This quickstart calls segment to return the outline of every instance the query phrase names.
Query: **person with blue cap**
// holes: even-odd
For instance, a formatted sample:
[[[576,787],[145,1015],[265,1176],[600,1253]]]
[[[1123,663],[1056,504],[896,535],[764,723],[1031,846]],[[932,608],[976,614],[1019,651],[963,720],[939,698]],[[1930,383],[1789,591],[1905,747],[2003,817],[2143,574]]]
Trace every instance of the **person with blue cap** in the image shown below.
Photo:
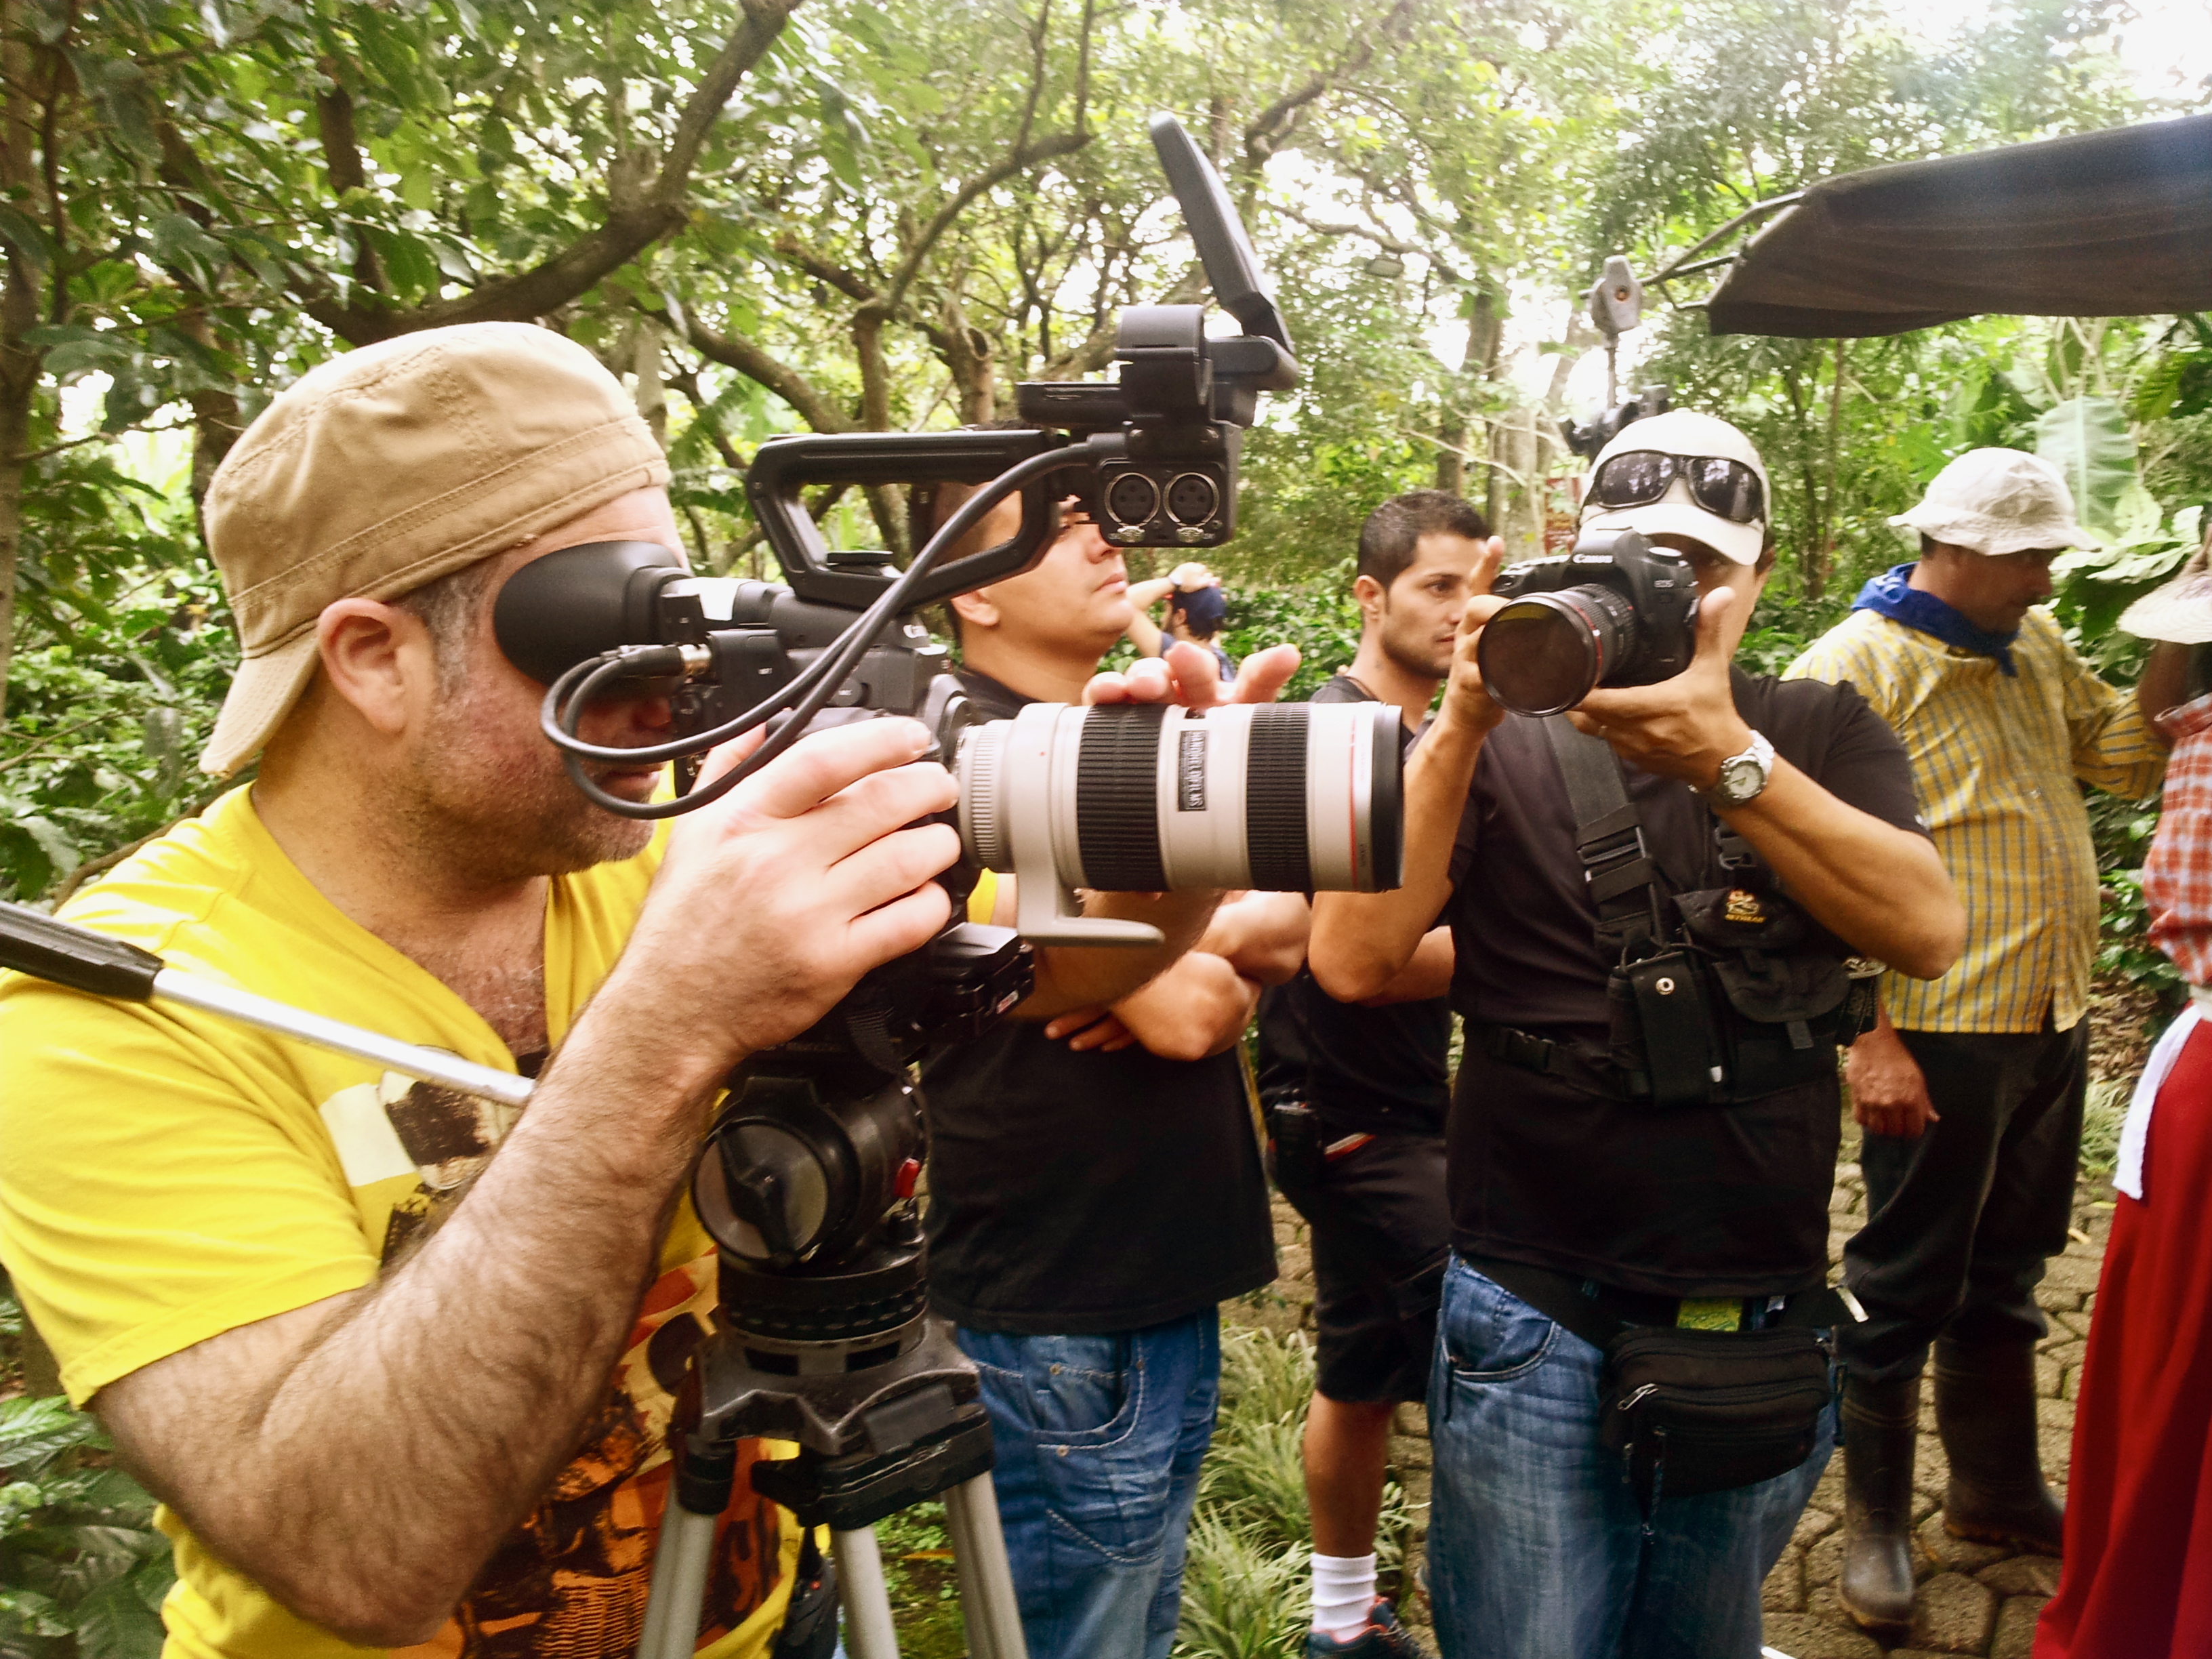
[[[1227,601],[1219,576],[1198,562],[1185,562],[1165,577],[1133,584],[1127,592],[1135,613],[1125,634],[1142,656],[1161,656],[1172,641],[1188,641],[1211,652],[1218,661],[1224,681],[1234,680],[1237,665],[1216,641],[1226,618]],[[1167,623],[1164,631],[1152,621],[1149,612],[1164,599],[1168,602]]]

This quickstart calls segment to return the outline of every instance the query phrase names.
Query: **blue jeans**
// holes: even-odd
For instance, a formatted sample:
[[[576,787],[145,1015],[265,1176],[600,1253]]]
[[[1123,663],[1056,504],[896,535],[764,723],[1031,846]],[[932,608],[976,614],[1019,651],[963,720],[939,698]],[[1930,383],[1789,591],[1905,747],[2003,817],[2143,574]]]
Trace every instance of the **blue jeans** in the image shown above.
[[[1161,1325],[1117,1334],[1024,1336],[958,1328],[956,1340],[978,1368],[997,1455],[993,1480],[1030,1659],[1166,1659],[1176,1628],[1188,1528],[1218,1404],[1220,1353],[1217,1312],[1210,1310]]]
[[[1756,1659],[1761,1649],[1761,1588],[1821,1475],[1834,1443],[1835,1411],[1826,1413],[1815,1452],[1800,1468],[1751,1487],[1681,1498],[1662,1495],[1647,1520],[1617,1455],[1600,1446],[1597,1424],[1602,1354],[1455,1256],[1446,1273],[1430,1396],[1435,1482],[1427,1553],[1436,1626],[1444,1659]]]

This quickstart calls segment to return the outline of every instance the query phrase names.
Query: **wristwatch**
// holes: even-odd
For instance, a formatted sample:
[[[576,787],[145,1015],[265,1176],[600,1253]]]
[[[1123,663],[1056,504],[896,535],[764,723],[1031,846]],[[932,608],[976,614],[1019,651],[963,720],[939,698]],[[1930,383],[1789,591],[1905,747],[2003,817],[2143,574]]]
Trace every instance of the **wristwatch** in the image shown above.
[[[1764,735],[1753,730],[1749,749],[1723,761],[1716,783],[1697,793],[1711,805],[1724,808],[1738,807],[1749,803],[1763,792],[1771,776],[1775,757],[1774,746]]]

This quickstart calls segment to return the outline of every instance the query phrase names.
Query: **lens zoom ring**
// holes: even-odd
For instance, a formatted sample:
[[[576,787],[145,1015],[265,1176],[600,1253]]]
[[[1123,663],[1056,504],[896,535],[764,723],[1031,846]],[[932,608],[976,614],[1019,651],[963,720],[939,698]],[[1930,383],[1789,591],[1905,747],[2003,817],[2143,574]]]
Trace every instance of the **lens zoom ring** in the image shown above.
[[[1167,884],[1158,828],[1158,753],[1165,708],[1156,707],[1093,708],[1085,717],[1078,763],[1076,817],[1079,849],[1088,885],[1106,891],[1162,891]]]
[[[1311,891],[1312,883],[1307,809],[1308,708],[1300,704],[1269,704],[1254,708],[1250,732],[1246,787],[1247,840],[1253,887],[1261,890]]]
[[[969,784],[966,800],[971,848],[977,862],[988,868],[1000,869],[1008,861],[1002,793],[1005,784],[1001,775],[1006,750],[1005,735],[997,732],[987,739],[979,731],[968,739]]]

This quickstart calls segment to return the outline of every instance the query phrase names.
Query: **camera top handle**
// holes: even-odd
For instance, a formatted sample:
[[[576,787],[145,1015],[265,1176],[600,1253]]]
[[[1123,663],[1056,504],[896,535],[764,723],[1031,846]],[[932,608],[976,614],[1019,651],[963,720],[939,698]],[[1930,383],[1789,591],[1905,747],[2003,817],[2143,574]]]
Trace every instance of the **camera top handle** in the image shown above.
[[[1065,441],[1056,434],[1035,428],[917,434],[869,432],[782,436],[762,444],[745,477],[748,500],[794,595],[805,600],[860,611],[870,607],[897,576],[881,553],[838,554],[829,550],[799,492],[810,484],[909,484],[953,482],[981,486]],[[1020,573],[1039,558],[1055,531],[1054,489],[1041,478],[1022,487],[1022,526],[1011,540],[930,568],[904,595],[904,608],[914,609]]]

